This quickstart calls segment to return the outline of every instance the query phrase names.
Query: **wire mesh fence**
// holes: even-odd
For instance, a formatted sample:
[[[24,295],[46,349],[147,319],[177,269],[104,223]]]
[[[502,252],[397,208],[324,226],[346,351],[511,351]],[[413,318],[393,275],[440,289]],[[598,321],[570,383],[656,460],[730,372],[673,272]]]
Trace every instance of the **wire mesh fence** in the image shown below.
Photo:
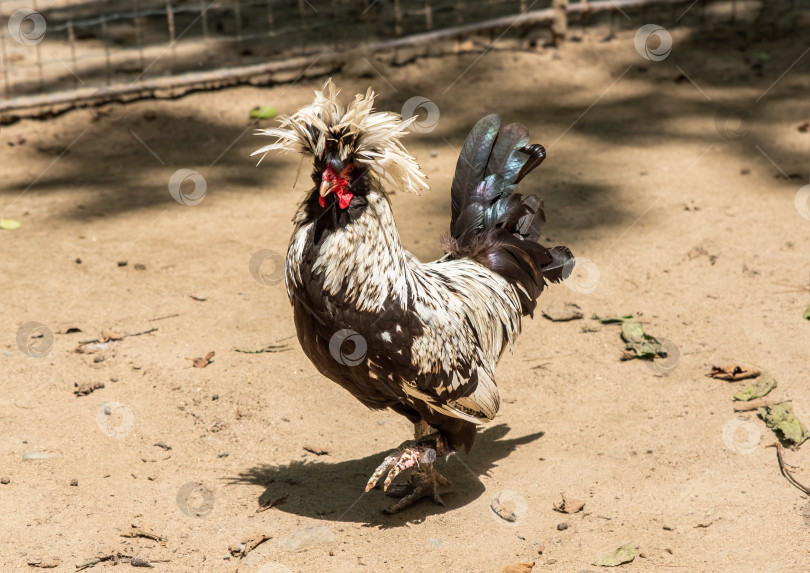
[[[479,33],[520,35],[530,27],[552,28],[573,18],[580,26],[597,14],[609,13],[611,19],[648,6],[669,7],[699,5],[693,12],[702,12],[708,0],[461,0],[1,0],[0,5],[0,78],[4,100],[0,102],[0,114],[19,109],[52,105],[69,106],[112,94],[138,96],[183,85],[243,82],[256,75],[286,71],[297,75],[313,66],[333,64],[343,54],[383,48],[396,49],[416,43],[429,46],[433,41]],[[735,8],[737,1],[724,2]]]
[[[92,86],[98,87],[175,74],[240,66],[299,56],[350,50],[358,46],[527,11],[527,0],[425,0],[419,3],[396,0],[131,0],[30,0],[3,2],[0,6],[3,92],[6,98]],[[533,9],[547,7],[550,0],[533,1]]]

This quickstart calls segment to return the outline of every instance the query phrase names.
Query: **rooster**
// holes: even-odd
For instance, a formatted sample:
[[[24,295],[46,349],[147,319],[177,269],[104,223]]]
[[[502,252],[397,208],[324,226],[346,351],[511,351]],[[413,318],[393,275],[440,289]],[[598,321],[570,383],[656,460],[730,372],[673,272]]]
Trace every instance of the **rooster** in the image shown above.
[[[494,374],[496,363],[520,332],[522,316],[532,315],[537,299],[548,282],[560,282],[572,273],[574,257],[566,247],[547,248],[537,242],[545,219],[541,197],[515,193],[515,186],[546,158],[543,146],[529,143],[528,128],[516,123],[501,127],[499,115],[487,115],[476,124],[463,145],[452,182],[450,232],[442,240],[445,256],[424,264],[402,246],[387,194],[396,191],[416,192],[427,187],[425,175],[400,142],[414,118],[403,120],[398,114],[373,111],[375,93],[370,89],[344,108],[330,79],[309,105],[290,116],[282,116],[280,126],[256,132],[277,139],[252,154],[264,156],[272,150],[292,151],[313,159],[312,186],[293,218],[294,228],[285,260],[285,281],[301,348],[322,374],[341,386],[374,411],[388,408],[406,417],[415,425],[415,439],[405,442],[374,471],[365,488],[369,492],[387,472],[383,490],[400,498],[387,512],[396,512],[427,496],[442,504],[439,488],[450,484],[433,466],[435,459],[461,450],[470,451],[478,425],[492,420],[500,405]],[[394,477],[416,465],[408,483],[391,485]],[[355,347],[347,356],[341,345]]]

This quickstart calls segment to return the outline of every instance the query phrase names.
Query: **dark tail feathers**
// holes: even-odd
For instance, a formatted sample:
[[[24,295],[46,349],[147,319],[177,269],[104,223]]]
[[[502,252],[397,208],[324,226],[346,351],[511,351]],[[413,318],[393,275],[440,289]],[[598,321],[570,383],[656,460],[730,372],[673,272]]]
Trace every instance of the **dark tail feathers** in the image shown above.
[[[532,314],[538,298],[548,281],[559,282],[570,275],[574,266],[574,257],[567,247],[546,247],[537,243],[545,220],[542,198],[535,195],[523,196],[513,192],[519,182],[545,159],[545,150],[541,144],[529,144],[528,128],[515,122],[500,129],[500,116],[493,114],[482,118],[474,127],[465,142],[459,157],[451,189],[452,213],[450,235],[444,245],[447,252],[457,258],[470,257],[518,286],[518,290],[524,314]]]

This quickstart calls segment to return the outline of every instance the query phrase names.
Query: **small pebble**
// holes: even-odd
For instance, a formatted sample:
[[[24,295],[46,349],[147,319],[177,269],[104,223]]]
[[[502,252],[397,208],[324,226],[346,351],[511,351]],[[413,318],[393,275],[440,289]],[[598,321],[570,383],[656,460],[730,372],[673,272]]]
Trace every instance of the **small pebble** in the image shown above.
[[[76,478],[72,478],[70,482],[70,486],[76,487],[77,485],[78,487],[78,481]]]
[[[134,265],[134,269],[140,271],[146,270],[146,266],[144,264],[138,263]]]
[[[118,267],[123,267],[127,266],[128,262],[126,261],[118,261],[117,264]]]
[[[1,484],[5,485],[10,483],[10,478],[6,476],[2,476],[4,477],[0,477],[0,484]]]
[[[99,363],[104,361],[105,360],[105,356],[103,354],[99,354],[95,356],[93,360],[94,363]]]
[[[563,522],[564,523],[559,523],[557,526],[557,530],[562,531],[568,529],[568,527],[569,527],[567,523]]]
[[[77,264],[81,264],[82,263],[82,259],[77,257],[75,260],[76,265]]]
[[[213,394],[212,397],[212,401],[215,401],[219,399],[219,395],[217,394]]]

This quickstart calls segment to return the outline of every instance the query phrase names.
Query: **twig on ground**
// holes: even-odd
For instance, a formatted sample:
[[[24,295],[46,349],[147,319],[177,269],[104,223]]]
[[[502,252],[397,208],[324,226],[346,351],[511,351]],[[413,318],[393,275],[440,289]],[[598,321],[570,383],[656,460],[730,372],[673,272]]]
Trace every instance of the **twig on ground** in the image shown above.
[[[133,526],[132,529],[125,531],[121,533],[121,537],[134,538],[144,538],[153,540],[159,542],[165,542],[166,538],[160,535],[148,530],[138,527]]]
[[[788,481],[792,485],[807,495],[810,495],[810,488],[800,483],[790,472],[787,468],[788,465],[785,461],[782,454],[783,448],[780,443],[776,442],[768,447],[775,447],[777,451],[777,457],[781,473]]]
[[[245,542],[234,544],[228,549],[232,556],[241,558],[267,540],[271,539],[271,536],[260,534],[256,534]]]
[[[257,350],[249,350],[241,349],[234,347],[234,351],[242,353],[252,354],[265,353],[274,353],[287,351],[292,349],[287,345],[276,345],[272,344]]]
[[[145,331],[134,333],[122,335],[121,338],[131,337],[138,336],[151,333],[159,330],[156,327]],[[98,339],[94,339],[92,340],[82,341],[78,344],[82,345],[98,343],[102,341]]]
[[[174,314],[168,315],[151,319],[148,321],[151,322],[158,321],[170,318],[172,318],[180,316],[178,312]]]
[[[267,502],[256,509],[255,513],[263,512],[279,505],[285,500],[287,496],[282,496],[271,499]]]
[[[76,571],[81,571],[93,567],[99,563],[109,561],[117,561],[120,556],[110,554],[92,558],[81,563],[76,565]]]
[[[736,412],[746,412],[756,410],[761,407],[771,406],[782,403],[787,402],[792,402],[792,400],[770,400],[760,399],[749,402],[735,405],[734,410]]]

